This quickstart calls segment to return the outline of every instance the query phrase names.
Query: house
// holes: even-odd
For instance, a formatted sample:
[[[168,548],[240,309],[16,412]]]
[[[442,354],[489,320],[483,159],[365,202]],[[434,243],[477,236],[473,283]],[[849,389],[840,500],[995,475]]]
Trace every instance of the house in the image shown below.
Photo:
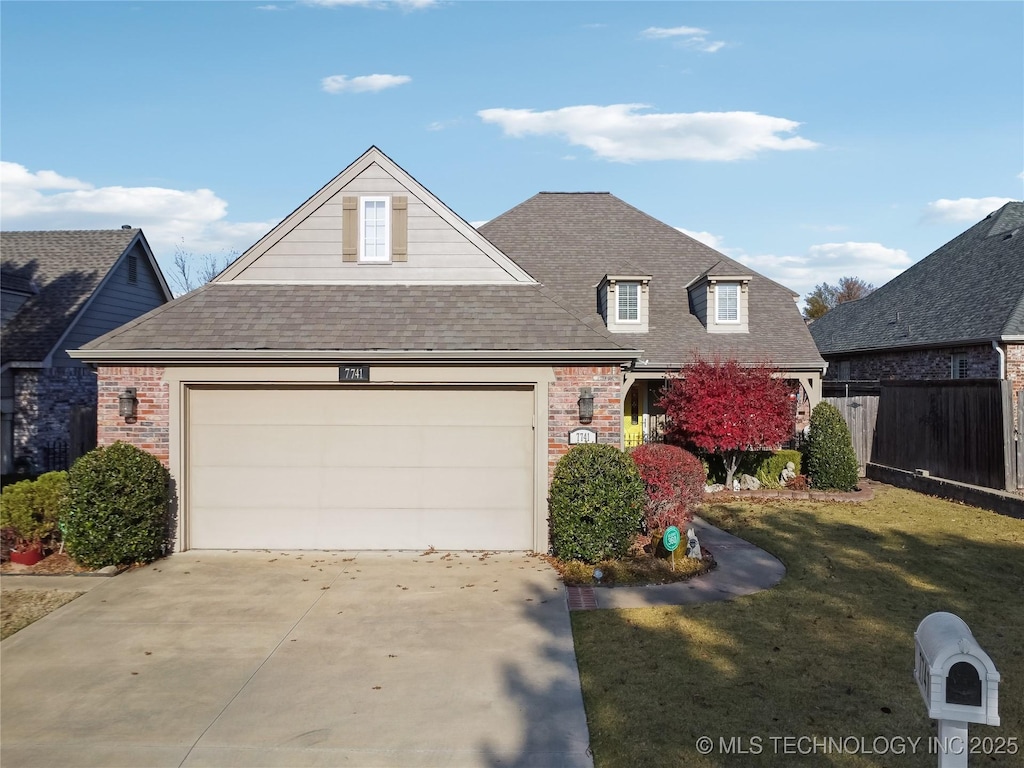
[[[809,329],[820,351],[829,364],[827,379],[845,381],[982,379],[1009,379],[1016,402],[1024,389],[1024,202],[1009,202],[863,299],[841,304],[812,323]]]
[[[697,355],[704,358],[735,359],[745,363],[769,363],[800,384],[800,399],[807,409],[818,403],[824,364],[804,326],[796,306],[796,294],[608,193],[540,193],[481,227],[483,235],[581,315],[605,326],[620,342],[643,351],[624,373],[623,441],[629,447],[657,437],[663,411],[656,406],[667,375],[676,374]]]
[[[0,361],[0,411],[2,415],[2,472],[36,472],[62,468],[95,445],[96,374],[87,366],[66,353],[171,299],[171,294],[141,229],[125,227],[119,230],[67,231],[9,231],[0,233]]]
[[[99,371],[99,442],[130,441],[161,457],[173,475],[177,499],[177,549],[212,548],[548,550],[547,489],[555,463],[577,440],[623,445],[623,395],[655,381],[690,358],[690,350],[755,355],[778,353],[815,396],[823,366],[789,292],[608,195],[539,196],[490,223],[481,234],[373,146],[205,286],[109,333],[72,354]],[[624,230],[592,218],[616,215]],[[683,328],[687,339],[670,338]]]

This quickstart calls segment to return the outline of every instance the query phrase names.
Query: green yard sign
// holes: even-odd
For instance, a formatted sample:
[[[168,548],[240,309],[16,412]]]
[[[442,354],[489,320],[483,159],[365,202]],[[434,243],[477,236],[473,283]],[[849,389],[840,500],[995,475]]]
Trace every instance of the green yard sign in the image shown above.
[[[679,546],[681,539],[680,530],[675,526],[670,526],[665,531],[663,536],[662,543],[665,549],[670,552],[674,552]]]

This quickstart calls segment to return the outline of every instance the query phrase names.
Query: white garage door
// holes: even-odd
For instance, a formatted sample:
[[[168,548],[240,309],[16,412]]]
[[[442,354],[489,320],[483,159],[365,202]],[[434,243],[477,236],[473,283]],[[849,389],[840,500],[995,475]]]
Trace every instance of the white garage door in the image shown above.
[[[191,388],[189,396],[188,475],[188,538],[190,548],[228,549],[470,549],[527,550],[533,548],[533,389],[461,388],[344,388]]]

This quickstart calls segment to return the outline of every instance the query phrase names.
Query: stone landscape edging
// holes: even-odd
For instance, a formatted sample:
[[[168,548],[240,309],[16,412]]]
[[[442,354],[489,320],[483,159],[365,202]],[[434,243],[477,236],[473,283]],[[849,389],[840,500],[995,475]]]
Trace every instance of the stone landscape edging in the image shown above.
[[[837,502],[852,502],[856,503],[868,501],[874,498],[874,492],[872,488],[865,485],[852,492],[817,490],[765,489],[732,491],[724,490],[705,494],[705,502],[722,502],[740,499],[753,500],[757,499],[768,500],[795,500]]]

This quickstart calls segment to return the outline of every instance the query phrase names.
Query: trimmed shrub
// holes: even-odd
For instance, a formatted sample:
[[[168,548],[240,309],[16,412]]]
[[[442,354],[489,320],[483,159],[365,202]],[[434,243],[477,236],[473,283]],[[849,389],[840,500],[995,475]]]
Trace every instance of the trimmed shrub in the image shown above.
[[[65,471],[45,473],[34,480],[23,480],[4,488],[0,496],[0,527],[13,529],[17,547],[22,548],[39,545],[56,532],[62,506],[68,491],[68,475]]]
[[[780,488],[784,485],[781,481],[781,475],[787,464],[791,461],[795,466],[795,474],[800,475],[802,457],[800,452],[796,450],[779,450],[764,455],[758,467],[753,473],[764,488]]]
[[[549,494],[549,505],[552,545],[555,556],[563,560],[578,560],[594,564],[604,559],[622,557],[627,554],[640,528],[644,513],[646,497],[645,487],[635,463],[629,456],[613,446],[605,444],[577,445],[561,458],[556,466]]]
[[[691,453],[679,447],[665,444],[645,444],[632,451],[631,456],[636,464],[646,487],[647,499],[645,510],[645,523],[648,532],[663,531],[673,524],[683,530],[692,519],[694,510],[703,500],[707,474],[700,460]]]
[[[169,473],[155,457],[129,444],[118,442],[110,446],[97,448],[79,458],[69,471],[69,491],[62,519],[68,553],[81,564],[92,568],[151,561],[161,556],[168,542]]]
[[[858,482],[858,466],[849,430],[839,410],[827,402],[820,402],[812,411],[808,436],[804,449],[804,469],[810,477],[812,486],[817,489],[853,490]]]

